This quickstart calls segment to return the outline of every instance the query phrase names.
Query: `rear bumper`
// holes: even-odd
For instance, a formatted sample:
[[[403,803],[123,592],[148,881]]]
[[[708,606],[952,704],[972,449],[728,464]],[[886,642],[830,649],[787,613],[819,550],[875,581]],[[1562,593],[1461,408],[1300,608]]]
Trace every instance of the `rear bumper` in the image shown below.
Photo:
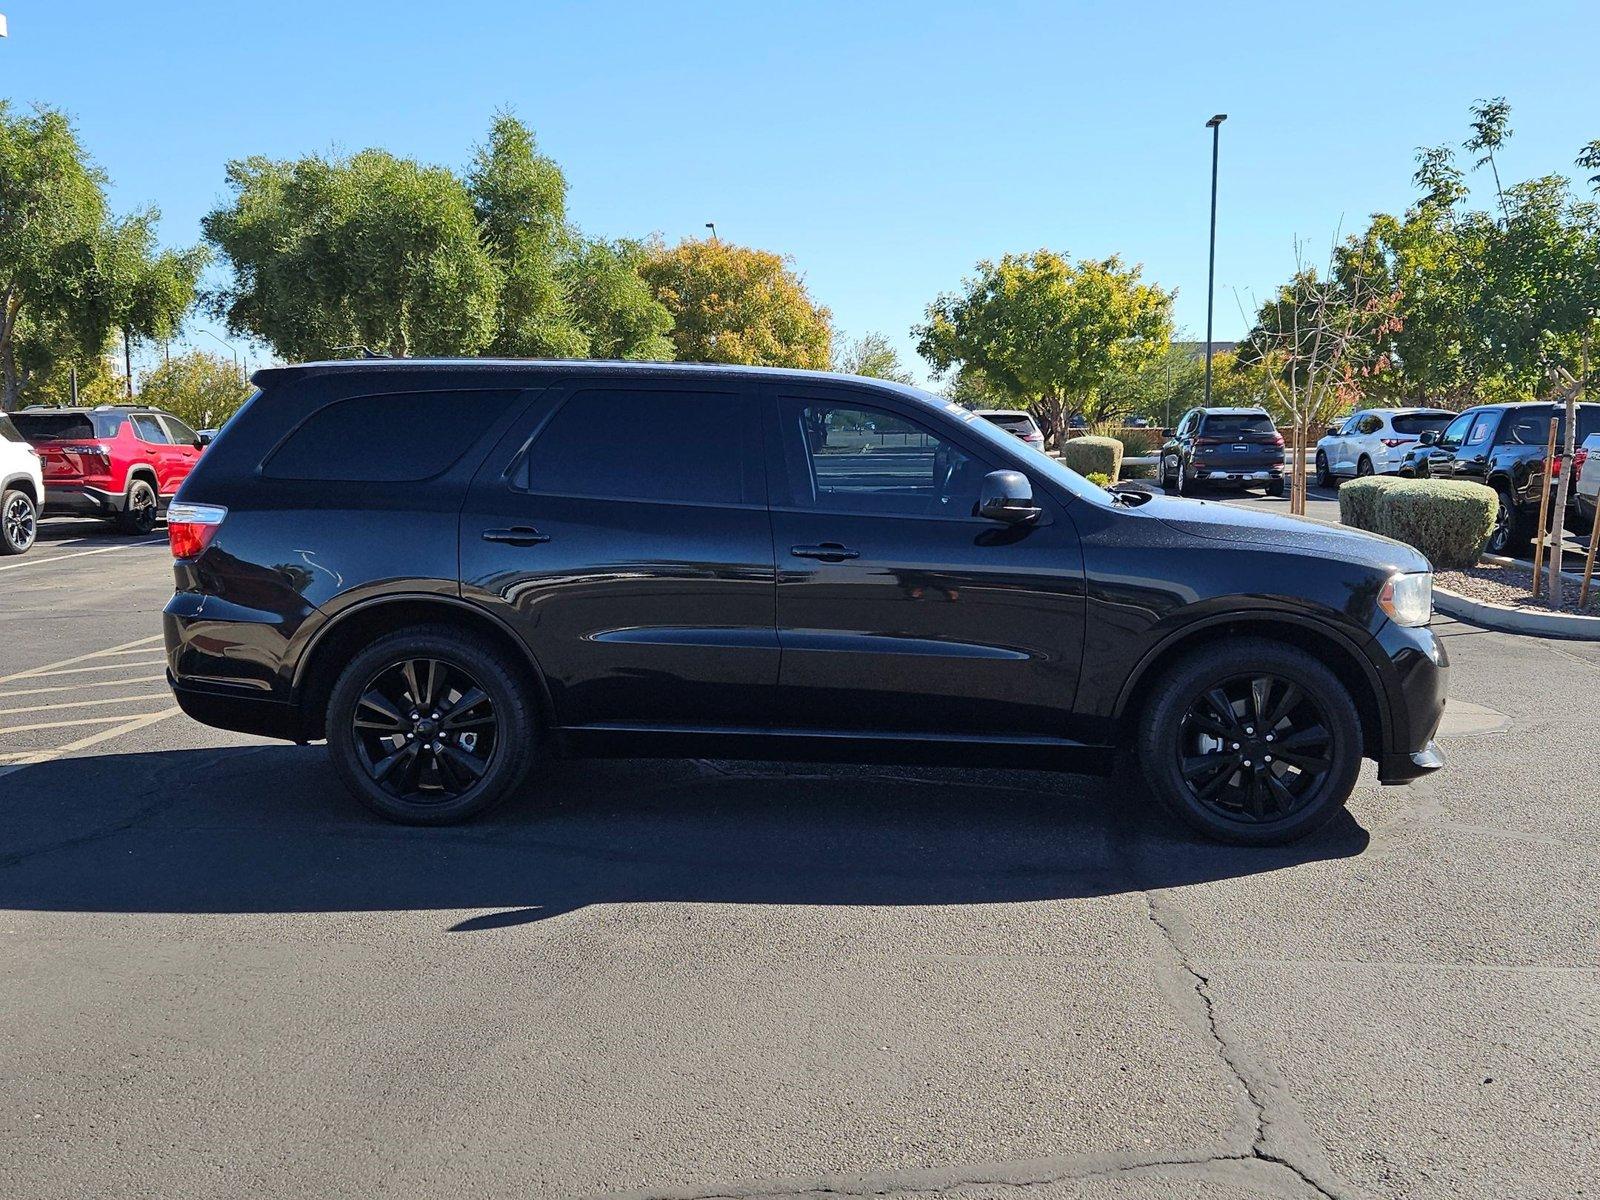
[[[167,680],[180,707],[188,716],[208,726],[264,737],[294,741],[306,740],[299,711],[294,705],[264,696],[229,692],[221,688],[179,683],[169,670]]]
[[[1282,478],[1282,464],[1266,466],[1236,466],[1212,464],[1196,464],[1191,473],[1196,480],[1242,482],[1268,482]]]
[[[65,515],[99,517],[112,517],[122,513],[126,501],[123,495],[87,484],[46,480],[45,502],[41,515],[46,516]]]

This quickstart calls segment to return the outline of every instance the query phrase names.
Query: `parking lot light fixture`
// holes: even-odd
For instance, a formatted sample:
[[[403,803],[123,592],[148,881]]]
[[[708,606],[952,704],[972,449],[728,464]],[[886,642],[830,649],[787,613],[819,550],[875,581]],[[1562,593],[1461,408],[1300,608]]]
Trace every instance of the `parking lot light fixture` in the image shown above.
[[[1214,278],[1216,237],[1217,191],[1220,126],[1227,118],[1227,114],[1215,114],[1205,125],[1213,131],[1213,154],[1211,178],[1210,231],[1209,242],[1204,392],[1204,404],[1209,407],[1212,399]]]
[[[710,237],[713,242],[718,240],[717,230],[714,222],[709,221],[705,223],[705,227],[710,230]]]

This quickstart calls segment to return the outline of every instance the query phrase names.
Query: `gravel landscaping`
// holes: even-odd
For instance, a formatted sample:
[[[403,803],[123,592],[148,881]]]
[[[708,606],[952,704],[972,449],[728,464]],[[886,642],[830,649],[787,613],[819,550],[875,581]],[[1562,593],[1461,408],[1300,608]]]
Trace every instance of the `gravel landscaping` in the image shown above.
[[[1438,586],[1476,601],[1514,607],[1553,611],[1545,596],[1534,597],[1531,593],[1532,570],[1528,564],[1502,565],[1485,563],[1469,568],[1438,571],[1435,576]],[[1562,579],[1563,602],[1558,611],[1600,616],[1600,575],[1591,586],[1588,606],[1580,608],[1578,604],[1579,586]],[[1541,590],[1545,572],[1541,572]]]

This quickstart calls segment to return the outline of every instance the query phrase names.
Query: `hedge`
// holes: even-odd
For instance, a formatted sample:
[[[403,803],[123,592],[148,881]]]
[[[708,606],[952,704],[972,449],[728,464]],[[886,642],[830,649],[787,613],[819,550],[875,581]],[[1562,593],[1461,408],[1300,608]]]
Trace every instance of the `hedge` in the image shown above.
[[[1381,490],[1377,513],[1377,532],[1410,545],[1422,552],[1436,569],[1461,568],[1475,566],[1495,521],[1499,501],[1494,490],[1481,484],[1457,480],[1399,480],[1400,486]]]
[[[1113,480],[1118,478],[1124,450],[1122,442],[1114,438],[1094,436],[1082,436],[1062,442],[1058,451],[1058,455],[1063,464],[1085,476],[1097,473],[1102,474]]]
[[[1347,526],[1370,532],[1378,532],[1377,513],[1379,500],[1384,491],[1403,481],[1397,478],[1374,476],[1369,476],[1348,482],[1339,487],[1338,496],[1341,522]]]

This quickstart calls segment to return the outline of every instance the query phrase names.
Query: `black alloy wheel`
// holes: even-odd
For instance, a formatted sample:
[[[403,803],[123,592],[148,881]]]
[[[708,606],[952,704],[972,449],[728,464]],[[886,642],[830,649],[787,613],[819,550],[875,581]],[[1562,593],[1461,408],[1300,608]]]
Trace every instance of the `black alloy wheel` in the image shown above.
[[[1316,454],[1315,463],[1316,482],[1319,487],[1330,488],[1334,486],[1334,478],[1329,468],[1328,460],[1324,451],[1319,450]]]
[[[1323,824],[1347,799],[1354,786],[1363,752],[1360,721],[1352,697],[1338,677],[1316,658],[1284,643],[1257,638],[1234,638],[1188,655],[1172,667],[1154,687],[1140,723],[1136,749],[1150,788],[1167,809],[1211,838],[1250,844],[1278,844],[1303,836]]]
[[[379,640],[349,662],[332,690],[325,719],[330,755],[344,783],[358,799],[389,819],[411,824],[444,825],[481,812],[516,791],[532,764],[537,732],[532,686],[524,671],[506,664],[504,651],[475,635],[449,627],[425,626],[400,631]]]
[[[1362,455],[1358,461],[1357,472],[1357,477],[1371,477],[1375,472],[1374,467],[1369,457]]]
[[[32,547],[37,535],[37,510],[31,498],[24,492],[17,490],[9,490],[0,495],[0,554],[15,555],[24,553]]]
[[[157,522],[159,510],[159,500],[154,487],[147,480],[137,479],[129,486],[124,509],[117,521],[124,532],[146,536],[153,531]]]

